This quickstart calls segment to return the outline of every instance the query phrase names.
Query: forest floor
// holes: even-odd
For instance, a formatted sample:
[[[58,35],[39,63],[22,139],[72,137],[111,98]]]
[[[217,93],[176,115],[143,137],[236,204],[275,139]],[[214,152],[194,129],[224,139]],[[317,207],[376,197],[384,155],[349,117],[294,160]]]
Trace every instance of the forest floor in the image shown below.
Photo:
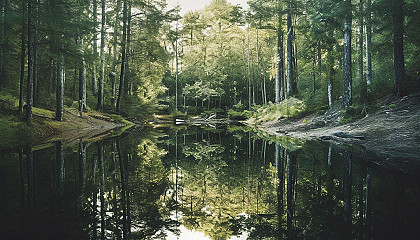
[[[398,99],[390,97],[382,99],[376,103],[377,109],[374,113],[370,113],[363,118],[351,123],[340,125],[340,121],[343,115],[341,109],[338,105],[324,114],[313,114],[303,117],[291,119],[281,119],[264,123],[258,127],[271,134],[279,136],[285,136],[304,139],[319,139],[335,143],[344,144],[357,145],[387,161],[392,161],[396,164],[406,163],[420,165],[420,93],[406,96]]]
[[[70,108],[66,108],[64,112],[64,120],[61,122],[54,120],[54,113],[44,109],[34,111],[33,116],[33,132],[35,144],[43,143],[58,140],[63,140],[65,144],[73,144],[77,142],[81,139],[85,141],[93,140],[107,136],[111,134],[115,134],[114,130],[132,126],[133,124],[116,115],[110,115],[92,111],[87,113],[83,113],[82,117],[79,116],[79,112],[75,109]]]

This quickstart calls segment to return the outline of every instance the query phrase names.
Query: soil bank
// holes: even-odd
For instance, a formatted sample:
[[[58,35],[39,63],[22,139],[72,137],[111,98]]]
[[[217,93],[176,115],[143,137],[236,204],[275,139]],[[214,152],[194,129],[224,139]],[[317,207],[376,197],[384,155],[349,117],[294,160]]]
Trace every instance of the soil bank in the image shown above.
[[[353,123],[342,125],[337,124],[338,109],[327,111],[324,115],[314,114],[302,118],[294,119],[282,119],[265,123],[257,127],[260,129],[274,135],[305,139],[319,139],[337,144],[347,144],[361,147],[367,151],[372,152],[380,157],[385,165],[390,165],[400,167],[405,169],[416,168],[420,167],[420,93],[407,96],[397,99],[388,98],[381,101],[379,110]],[[334,119],[337,121],[330,121]]]

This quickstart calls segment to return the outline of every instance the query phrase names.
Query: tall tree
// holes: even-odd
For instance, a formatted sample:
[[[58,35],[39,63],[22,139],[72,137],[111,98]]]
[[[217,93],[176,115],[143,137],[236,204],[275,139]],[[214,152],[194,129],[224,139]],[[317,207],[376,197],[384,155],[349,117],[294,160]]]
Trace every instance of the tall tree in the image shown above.
[[[58,74],[56,88],[56,119],[57,121],[61,121],[63,120],[64,106],[64,85],[65,79],[64,60],[64,55],[61,54],[58,61]]]
[[[26,7],[26,1],[22,0],[22,21],[21,26],[22,24],[21,41],[21,62],[20,74],[19,95],[19,105],[18,107],[19,113],[22,113],[24,101],[24,85],[25,69],[26,59],[25,55],[26,51],[26,43],[25,39],[26,35],[25,33],[26,25],[25,17]]]
[[[278,22],[277,31],[277,71],[275,81],[275,101],[276,103],[280,102],[283,98],[282,92],[284,92],[284,71],[283,40],[282,19],[283,15],[282,14],[282,9],[281,2],[282,1],[278,0],[277,5],[277,18]]]
[[[358,66],[358,72],[359,82],[361,85],[361,94],[360,101],[361,99],[361,104],[366,104],[367,98],[367,89],[366,82],[364,76],[364,0],[360,0],[359,3],[359,39],[358,43],[359,47]]]
[[[95,97],[97,94],[98,89],[97,72],[97,0],[92,0],[93,6],[93,25],[94,29],[93,30],[93,58],[94,56],[93,63],[92,83],[92,92]]]
[[[295,94],[293,85],[294,83],[294,74],[293,67],[294,63],[293,50],[293,35],[292,16],[291,9],[292,7],[290,3],[288,4],[287,19],[287,97],[289,97]]]
[[[81,117],[83,112],[87,110],[86,95],[86,62],[83,56],[82,58],[82,65],[80,66],[79,73],[79,112]],[[83,50],[83,40],[81,40],[81,47]],[[82,55],[84,53],[83,51]]]
[[[367,0],[366,7],[366,84],[367,98],[369,102],[371,97],[371,96],[372,72],[372,59],[371,55],[372,35],[372,22],[371,18],[372,12],[372,4],[371,0]]]
[[[404,54],[403,38],[404,28],[404,0],[392,0],[393,4],[393,28],[394,60],[394,85],[393,90],[394,96],[401,96],[402,92],[402,89],[405,77]]]
[[[343,88],[342,99],[343,97],[342,108],[347,110],[352,104],[352,72],[351,53],[351,49],[352,21],[352,5],[351,0],[346,0],[343,2],[345,11],[344,26],[344,46],[343,69]]]
[[[121,100],[123,87],[124,85],[125,66],[126,56],[126,49],[127,29],[127,10],[128,12],[127,5],[127,0],[123,0],[123,20],[122,18],[123,24],[123,34],[121,42],[121,52],[122,56],[121,61],[122,62],[121,67],[119,83],[118,95],[117,99],[116,110],[118,112],[120,112]]]
[[[27,33],[28,41],[28,52],[28,61],[27,86],[26,107],[26,113],[25,115],[28,122],[32,122],[33,95],[33,76],[34,70],[33,72],[34,64],[34,56],[33,51],[34,45],[33,38],[34,34],[33,17],[33,1],[35,0],[28,0],[28,35]]]
[[[98,92],[98,106],[97,106],[99,111],[103,111],[104,90],[104,85],[105,65],[105,56],[104,52],[105,44],[105,11],[106,9],[105,0],[101,0],[101,37],[100,44],[101,42],[100,49],[100,77],[98,87],[99,85]]]

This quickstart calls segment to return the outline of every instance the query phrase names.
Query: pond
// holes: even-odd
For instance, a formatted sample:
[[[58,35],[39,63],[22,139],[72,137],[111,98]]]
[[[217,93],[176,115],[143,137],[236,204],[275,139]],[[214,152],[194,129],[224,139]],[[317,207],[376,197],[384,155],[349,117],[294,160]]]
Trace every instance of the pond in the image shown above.
[[[132,129],[119,137],[103,139],[96,142],[80,142],[67,145],[61,141],[46,146],[29,146],[0,153],[0,239],[213,239],[217,240],[238,239],[417,239],[420,234],[420,185],[418,171],[407,173],[397,168],[385,168],[363,150],[317,141],[301,141],[293,139],[268,137],[239,126],[185,127]]]

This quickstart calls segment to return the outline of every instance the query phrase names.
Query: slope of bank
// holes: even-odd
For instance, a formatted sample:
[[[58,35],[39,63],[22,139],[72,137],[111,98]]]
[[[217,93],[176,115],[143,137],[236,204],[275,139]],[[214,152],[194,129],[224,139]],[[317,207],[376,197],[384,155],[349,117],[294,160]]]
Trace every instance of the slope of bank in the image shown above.
[[[386,161],[392,162],[397,165],[402,163],[413,164],[420,164],[420,94],[414,94],[397,99],[387,98],[378,103],[379,109],[374,113],[352,123],[339,125],[340,119],[339,109],[329,111],[322,115],[314,114],[304,117],[292,119],[279,119],[261,124],[258,128],[277,136],[286,136],[295,138],[312,139],[319,139],[336,143],[354,144],[378,155]]]
[[[92,111],[84,114],[80,117],[77,109],[66,108],[64,112],[64,121],[56,121],[54,118],[54,112],[44,109],[34,108],[33,113],[33,120],[31,125],[24,122],[21,116],[14,111],[3,112],[0,116],[0,122],[1,136],[0,149],[14,148],[29,143],[36,145],[61,140],[66,144],[76,143],[80,139],[87,141],[104,137],[111,134],[116,134],[117,129],[122,130],[134,124],[117,115],[104,114]]]

